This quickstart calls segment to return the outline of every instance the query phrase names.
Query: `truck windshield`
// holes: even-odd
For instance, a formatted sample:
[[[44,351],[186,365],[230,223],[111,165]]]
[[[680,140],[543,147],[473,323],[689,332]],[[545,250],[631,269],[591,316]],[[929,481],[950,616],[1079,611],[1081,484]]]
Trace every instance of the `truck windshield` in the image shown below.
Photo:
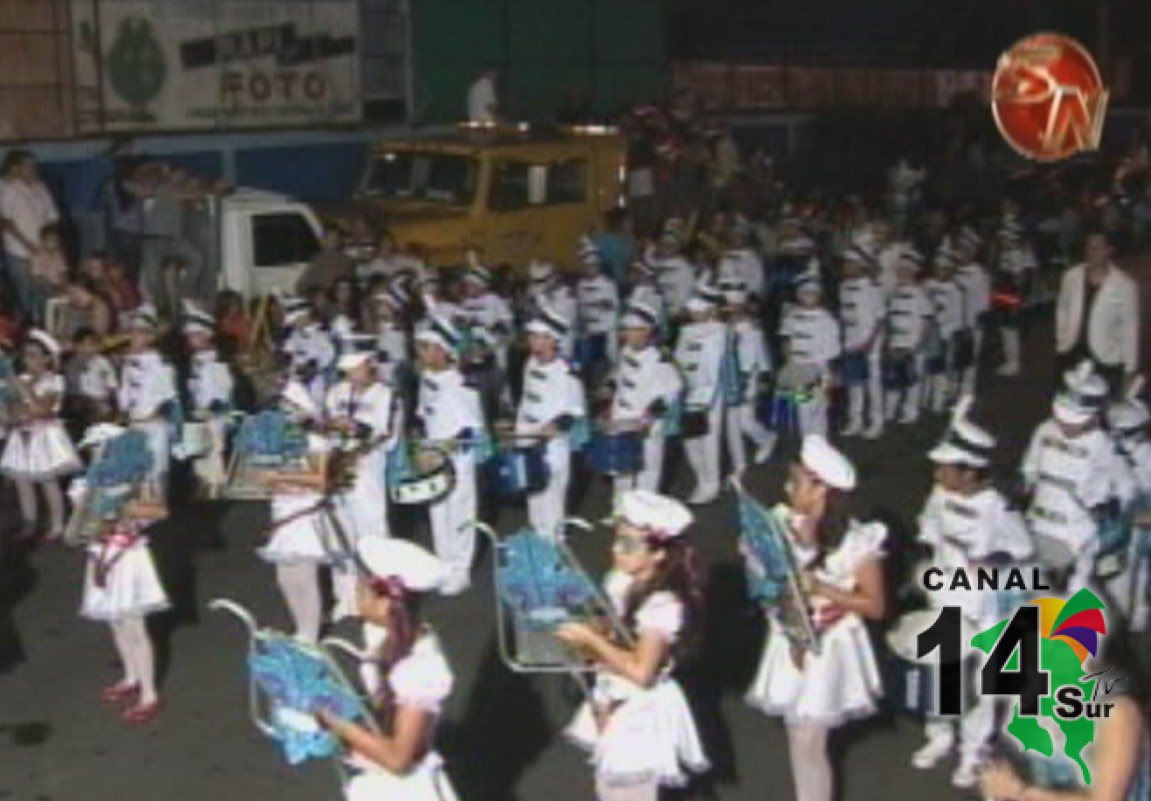
[[[467,205],[474,195],[477,171],[475,159],[464,156],[440,153],[387,152],[372,160],[363,192],[370,196],[399,201],[409,200],[454,205]]]

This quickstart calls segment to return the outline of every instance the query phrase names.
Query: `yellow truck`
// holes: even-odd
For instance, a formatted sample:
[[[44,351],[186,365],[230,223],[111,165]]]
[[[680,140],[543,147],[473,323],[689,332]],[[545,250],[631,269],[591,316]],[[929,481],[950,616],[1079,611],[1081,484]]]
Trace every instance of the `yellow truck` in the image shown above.
[[[460,125],[454,132],[380,142],[371,149],[355,206],[394,234],[400,246],[422,248],[432,266],[449,266],[463,263],[468,250],[474,250],[486,264],[522,267],[534,258],[562,266],[573,265],[578,238],[595,227],[604,212],[622,203],[625,174],[625,139],[618,130],[600,125],[541,129],[525,125]]]

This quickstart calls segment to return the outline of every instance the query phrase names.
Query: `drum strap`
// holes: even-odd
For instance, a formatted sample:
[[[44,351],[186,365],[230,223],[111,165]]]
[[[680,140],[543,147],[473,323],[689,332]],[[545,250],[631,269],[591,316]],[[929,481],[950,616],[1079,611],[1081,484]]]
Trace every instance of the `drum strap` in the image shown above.
[[[107,579],[115,565],[120,561],[129,549],[142,539],[141,535],[116,533],[102,539],[99,552],[94,565],[94,582],[97,587],[103,589],[107,584]]]

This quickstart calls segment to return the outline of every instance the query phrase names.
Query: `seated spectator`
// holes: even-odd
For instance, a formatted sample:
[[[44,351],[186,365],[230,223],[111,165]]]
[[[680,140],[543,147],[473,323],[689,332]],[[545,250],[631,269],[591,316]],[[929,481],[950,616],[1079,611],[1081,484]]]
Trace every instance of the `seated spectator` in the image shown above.
[[[71,341],[81,329],[91,329],[102,341],[115,332],[115,314],[110,303],[102,295],[88,276],[82,275],[67,284],[51,310],[46,324],[49,331],[53,336],[62,341]]]
[[[222,353],[234,353],[236,349],[244,347],[250,341],[252,323],[241,295],[231,290],[225,290],[218,293],[216,302],[217,340]]]
[[[67,282],[69,270],[64,250],[59,225],[53,222],[43,227],[40,233],[39,248],[32,254],[30,271],[32,286],[32,301],[31,316],[35,325],[44,326],[46,307],[49,299],[62,293]]]

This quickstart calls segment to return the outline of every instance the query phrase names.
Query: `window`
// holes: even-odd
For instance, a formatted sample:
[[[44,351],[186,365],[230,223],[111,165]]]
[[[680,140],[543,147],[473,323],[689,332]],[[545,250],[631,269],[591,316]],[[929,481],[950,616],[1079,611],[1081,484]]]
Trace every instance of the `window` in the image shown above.
[[[568,160],[550,165],[508,161],[497,164],[494,170],[489,202],[492,209],[507,211],[529,207],[582,202],[586,200],[587,160]]]
[[[475,194],[476,170],[475,160],[464,156],[435,153],[403,152],[387,152],[372,161],[364,188],[365,194],[390,200],[410,200],[455,205],[468,205]]]
[[[321,247],[318,238],[306,219],[301,214],[292,212],[255,215],[252,220],[254,263],[256,267],[280,267],[309,262]]]
[[[572,159],[552,165],[548,193],[548,202],[552,204],[575,203],[583,203],[587,197],[587,161],[583,159]]]

